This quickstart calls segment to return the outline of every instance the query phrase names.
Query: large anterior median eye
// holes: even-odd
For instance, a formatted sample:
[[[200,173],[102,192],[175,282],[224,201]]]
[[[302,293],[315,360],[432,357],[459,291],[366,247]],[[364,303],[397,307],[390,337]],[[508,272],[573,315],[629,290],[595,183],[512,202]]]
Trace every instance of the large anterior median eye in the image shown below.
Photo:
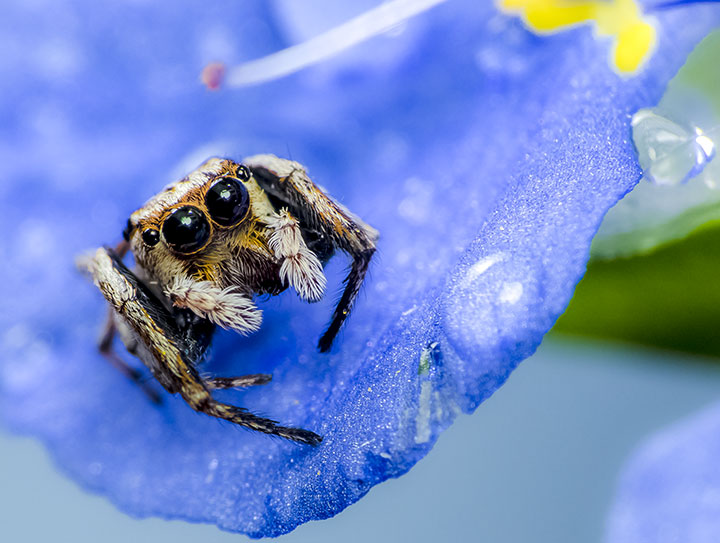
[[[249,195],[245,186],[239,180],[229,177],[221,177],[213,183],[206,193],[205,199],[205,203],[212,220],[223,226],[232,226],[242,221],[247,214],[249,207]]]
[[[193,206],[183,206],[173,210],[170,215],[165,218],[162,227],[162,233],[166,242],[171,249],[179,253],[188,254],[193,253],[203,248],[208,242],[211,232],[211,228],[209,223],[203,212]]]

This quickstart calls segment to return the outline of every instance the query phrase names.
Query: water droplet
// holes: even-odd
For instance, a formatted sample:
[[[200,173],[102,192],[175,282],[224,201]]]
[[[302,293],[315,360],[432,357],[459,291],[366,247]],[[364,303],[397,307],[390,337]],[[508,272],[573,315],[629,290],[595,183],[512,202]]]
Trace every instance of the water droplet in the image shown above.
[[[650,109],[641,109],[632,117],[632,134],[639,162],[647,182],[643,181],[610,210],[593,242],[592,252],[595,257],[612,258],[644,252],[671,240],[680,239],[708,221],[717,219],[720,206],[720,160],[715,158],[716,147],[720,142],[720,103],[718,99],[716,78],[711,77],[717,73],[717,59],[720,52],[720,29],[707,36],[692,52],[683,66],[668,84],[660,101]]]
[[[661,115],[654,109],[641,109],[634,115],[632,121],[633,139],[638,154],[638,158],[646,179],[658,185],[678,185],[686,182],[702,173],[716,154],[714,140],[720,133],[720,126],[706,132],[698,127],[687,127],[677,123]]]

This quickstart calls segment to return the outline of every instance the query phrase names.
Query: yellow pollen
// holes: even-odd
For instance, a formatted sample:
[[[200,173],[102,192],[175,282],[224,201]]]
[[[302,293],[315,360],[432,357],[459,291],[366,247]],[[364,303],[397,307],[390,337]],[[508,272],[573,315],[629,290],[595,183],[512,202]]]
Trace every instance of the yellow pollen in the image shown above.
[[[570,27],[582,24],[593,24],[596,36],[608,36],[613,38],[614,44],[611,63],[615,70],[625,75],[636,72],[650,55],[656,43],[656,29],[643,15],[635,0],[597,0],[593,1],[573,0],[499,0],[499,8],[507,13],[520,15],[527,26],[536,33],[550,33],[564,30]]]

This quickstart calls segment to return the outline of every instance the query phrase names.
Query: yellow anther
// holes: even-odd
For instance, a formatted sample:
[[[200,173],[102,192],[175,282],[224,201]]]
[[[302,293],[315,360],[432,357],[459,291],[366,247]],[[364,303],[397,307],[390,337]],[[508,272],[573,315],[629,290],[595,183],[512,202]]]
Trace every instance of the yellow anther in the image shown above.
[[[634,73],[650,55],[656,40],[656,31],[644,16],[635,0],[597,0],[593,1],[571,0],[499,0],[499,6],[504,12],[520,15],[528,27],[536,33],[550,33],[559,31],[581,24],[592,24],[597,36],[609,36],[615,39],[611,61],[614,68],[622,74]]]
[[[649,52],[654,48],[655,40],[655,28],[647,22],[640,21],[630,25],[628,25],[619,32],[616,39],[613,57],[613,61],[618,70],[622,73],[631,73],[636,71],[644,60],[649,56]]]

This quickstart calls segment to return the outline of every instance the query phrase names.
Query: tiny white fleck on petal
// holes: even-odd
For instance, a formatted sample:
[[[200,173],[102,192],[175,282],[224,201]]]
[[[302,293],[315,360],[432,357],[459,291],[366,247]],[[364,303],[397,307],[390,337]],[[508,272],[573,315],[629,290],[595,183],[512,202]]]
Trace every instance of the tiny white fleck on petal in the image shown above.
[[[514,304],[519,300],[523,293],[523,287],[522,283],[518,282],[507,282],[503,283],[501,291],[499,296],[499,300],[501,303]]]

